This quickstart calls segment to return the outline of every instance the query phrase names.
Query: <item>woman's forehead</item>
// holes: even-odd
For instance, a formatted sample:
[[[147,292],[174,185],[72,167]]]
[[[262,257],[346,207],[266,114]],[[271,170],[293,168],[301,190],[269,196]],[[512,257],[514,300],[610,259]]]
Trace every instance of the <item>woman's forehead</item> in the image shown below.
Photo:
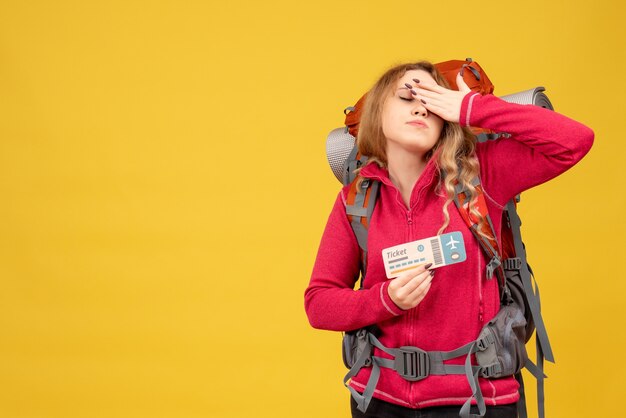
[[[409,70],[402,76],[400,78],[396,84],[400,87],[404,86],[404,83],[414,84],[413,78],[421,79],[419,78],[435,81],[431,75],[427,72],[423,70]]]

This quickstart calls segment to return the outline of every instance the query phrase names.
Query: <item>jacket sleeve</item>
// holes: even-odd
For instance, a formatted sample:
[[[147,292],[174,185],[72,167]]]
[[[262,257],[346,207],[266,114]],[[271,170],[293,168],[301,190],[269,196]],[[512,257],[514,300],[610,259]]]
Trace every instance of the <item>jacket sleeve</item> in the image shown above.
[[[339,331],[349,331],[373,324],[400,315],[405,311],[399,308],[390,298],[387,291],[389,281],[378,282],[373,287],[360,290],[353,289],[359,275],[359,267],[360,251],[356,238],[347,218],[343,194],[340,192],[329,217],[323,234],[314,265],[309,285],[305,291],[305,310],[310,323],[314,328]]]
[[[482,96],[477,93],[468,93],[463,99],[460,116],[460,125],[485,128],[498,132],[508,132],[512,137],[477,144],[477,152],[481,168],[482,181],[491,198],[502,206],[523,191],[552,179],[572,167],[586,155],[593,144],[594,132],[588,127],[557,112],[537,106],[509,103],[490,94]]]

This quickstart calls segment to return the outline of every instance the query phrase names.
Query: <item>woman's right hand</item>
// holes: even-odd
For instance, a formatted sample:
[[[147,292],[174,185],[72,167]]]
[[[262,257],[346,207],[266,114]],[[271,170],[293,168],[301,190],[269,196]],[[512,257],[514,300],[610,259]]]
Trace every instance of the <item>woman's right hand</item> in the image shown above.
[[[406,310],[413,308],[421,302],[429,291],[434,273],[435,272],[427,269],[433,264],[429,264],[408,270],[397,277],[392,279],[388,287],[388,293],[393,302],[401,309]]]

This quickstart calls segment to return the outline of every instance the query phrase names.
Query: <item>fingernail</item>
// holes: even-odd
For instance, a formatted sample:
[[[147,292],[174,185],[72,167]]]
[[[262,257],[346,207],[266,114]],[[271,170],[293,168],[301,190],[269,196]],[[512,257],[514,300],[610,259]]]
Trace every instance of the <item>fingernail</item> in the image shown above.
[[[431,267],[432,265],[432,263],[429,263],[425,265],[424,268],[427,269]]]
[[[412,89],[412,85],[408,83],[403,84],[409,89]]]
[[[417,79],[413,79],[413,81],[417,82],[415,83],[419,83],[421,82]]]
[[[410,90],[412,94],[416,95],[418,93],[416,91],[411,89],[412,90]]]
[[[425,103],[427,102],[422,99],[420,99],[423,104],[427,104]]]
[[[435,271],[433,270],[431,270],[430,273],[431,278],[434,277],[435,273]]]

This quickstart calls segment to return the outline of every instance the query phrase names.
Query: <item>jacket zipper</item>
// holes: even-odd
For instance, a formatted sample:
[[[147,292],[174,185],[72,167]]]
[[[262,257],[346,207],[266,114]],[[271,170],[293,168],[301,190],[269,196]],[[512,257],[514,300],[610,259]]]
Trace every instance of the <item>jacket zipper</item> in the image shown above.
[[[408,341],[408,345],[412,345],[413,339],[413,324],[415,315],[416,307],[410,310],[408,317],[409,322],[408,324],[409,332]],[[406,213],[406,217],[408,233],[406,242],[412,242],[412,225],[413,223],[411,210],[409,209]]]
[[[483,302],[482,281],[482,277],[481,264],[479,261],[478,266],[478,275],[477,273],[478,281],[479,304],[479,313],[478,317],[480,325],[481,329],[483,325],[484,310],[483,309]],[[479,252],[477,260],[481,260],[482,253],[480,248],[477,248]]]
[[[407,323],[408,333],[408,341],[407,345],[411,346],[413,342],[413,330],[415,319],[415,314],[418,307],[413,307],[408,313]],[[412,225],[413,223],[411,209],[409,208],[406,212],[406,219],[408,232],[406,242],[412,242]],[[413,390],[412,392],[413,385],[408,381],[407,391],[408,389],[407,398],[411,407],[413,404]]]
[[[412,207],[407,208],[401,198],[399,199],[400,191],[393,185],[391,185],[395,188],[396,194],[396,203],[405,211],[406,215],[407,228],[408,230],[406,242],[410,242],[413,240],[412,235],[412,227],[413,223],[412,214]],[[416,318],[417,312],[417,306],[408,312],[406,316],[408,331],[408,345],[412,345],[413,339],[413,324]],[[408,389],[407,400],[408,398],[410,406],[414,404],[412,389],[413,385],[409,382],[407,389]],[[383,182],[383,179],[378,176],[374,176],[380,181]],[[419,194],[417,200],[419,203],[420,198]],[[418,205],[416,201],[415,206]]]
[[[407,243],[412,241],[412,226],[413,222],[412,215],[412,208],[407,208],[402,199],[398,199],[400,193],[398,189],[393,185],[396,190],[396,202],[406,213],[406,219],[408,231]],[[484,314],[482,288],[482,273],[480,263],[478,263],[478,279],[479,307],[478,318],[480,323],[479,330],[482,329]],[[408,345],[412,345],[414,333],[413,332],[413,324],[416,318],[418,306],[409,311],[407,315],[408,334]],[[408,390],[408,394],[407,398],[410,405],[414,405],[413,393],[412,389],[413,385],[409,381]],[[376,179],[384,183],[383,179],[378,176],[372,176],[371,179]],[[482,256],[481,249],[479,248],[478,260]],[[420,200],[422,189],[418,195],[417,201]]]

